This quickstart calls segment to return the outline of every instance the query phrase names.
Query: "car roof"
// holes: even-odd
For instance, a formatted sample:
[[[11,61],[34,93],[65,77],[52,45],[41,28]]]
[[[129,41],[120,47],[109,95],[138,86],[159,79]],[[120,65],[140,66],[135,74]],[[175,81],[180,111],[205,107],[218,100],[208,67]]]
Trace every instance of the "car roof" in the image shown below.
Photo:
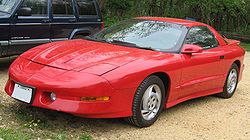
[[[175,18],[158,17],[157,17],[138,17],[135,19],[140,19],[149,20],[158,21],[165,22],[174,23],[182,25],[189,27],[198,26],[207,26],[206,24],[199,22],[188,20],[181,19]]]

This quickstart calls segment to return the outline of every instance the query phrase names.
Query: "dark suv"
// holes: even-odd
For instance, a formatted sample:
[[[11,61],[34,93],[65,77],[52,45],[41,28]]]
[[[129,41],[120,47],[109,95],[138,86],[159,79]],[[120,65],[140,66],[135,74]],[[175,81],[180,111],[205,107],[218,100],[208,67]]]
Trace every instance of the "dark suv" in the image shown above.
[[[100,11],[98,4],[96,0],[0,0],[0,57],[9,56],[19,54],[31,48],[40,44],[56,41],[78,38],[92,34],[102,29],[103,27],[103,23]]]

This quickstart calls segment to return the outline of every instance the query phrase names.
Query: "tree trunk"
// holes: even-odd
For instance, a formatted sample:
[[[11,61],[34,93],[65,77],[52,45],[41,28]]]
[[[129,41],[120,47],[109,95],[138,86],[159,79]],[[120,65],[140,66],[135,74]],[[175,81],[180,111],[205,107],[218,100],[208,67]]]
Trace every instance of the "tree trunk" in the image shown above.
[[[99,3],[101,11],[104,11],[105,4],[106,0],[99,0]]]

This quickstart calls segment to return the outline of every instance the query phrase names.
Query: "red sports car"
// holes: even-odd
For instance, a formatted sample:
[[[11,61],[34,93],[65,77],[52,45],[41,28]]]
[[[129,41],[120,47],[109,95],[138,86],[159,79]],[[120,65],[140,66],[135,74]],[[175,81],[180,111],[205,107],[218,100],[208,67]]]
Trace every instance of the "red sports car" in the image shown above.
[[[23,54],[14,61],[9,70],[9,79],[5,89],[9,96],[33,106],[65,112],[75,115],[90,118],[111,118],[124,117],[129,122],[139,127],[146,127],[152,125],[157,119],[161,112],[165,108],[169,108],[177,104],[193,98],[215,94],[224,98],[228,98],[232,97],[240,80],[244,66],[243,62],[245,50],[240,47],[238,41],[223,38],[211,27],[205,24],[197,22],[170,18],[144,17],[140,17],[134,19],[123,21],[92,36],[87,37],[84,39],[51,43],[39,46],[30,50]]]

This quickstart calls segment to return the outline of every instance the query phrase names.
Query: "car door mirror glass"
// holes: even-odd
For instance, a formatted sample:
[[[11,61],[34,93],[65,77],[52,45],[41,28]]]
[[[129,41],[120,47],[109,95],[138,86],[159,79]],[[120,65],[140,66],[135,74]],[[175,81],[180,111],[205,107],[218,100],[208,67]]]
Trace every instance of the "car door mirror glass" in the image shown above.
[[[190,44],[184,44],[183,48],[181,52],[183,54],[187,54],[200,53],[204,50],[203,49],[201,46]]]
[[[23,7],[19,9],[17,13],[17,16],[31,16],[32,14],[32,9],[29,7]]]

